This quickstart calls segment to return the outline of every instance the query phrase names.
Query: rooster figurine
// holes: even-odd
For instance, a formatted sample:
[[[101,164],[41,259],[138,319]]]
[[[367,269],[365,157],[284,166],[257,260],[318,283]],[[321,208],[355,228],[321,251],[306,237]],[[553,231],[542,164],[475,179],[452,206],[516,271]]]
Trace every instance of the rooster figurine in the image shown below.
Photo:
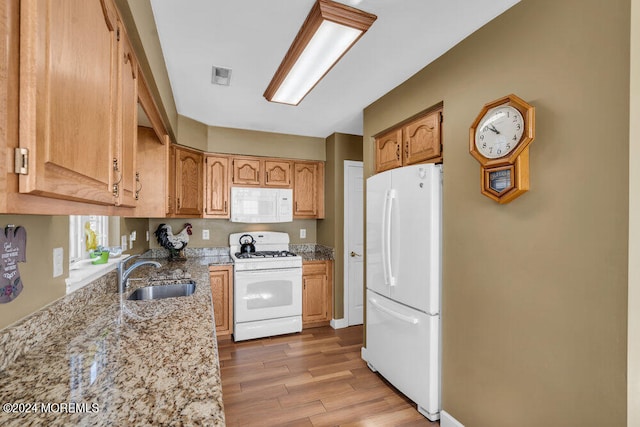
[[[173,235],[171,226],[167,224],[160,224],[154,233],[160,245],[169,251],[169,260],[185,260],[184,250],[189,242],[189,237],[192,233],[192,224],[186,223],[183,230],[178,235]]]

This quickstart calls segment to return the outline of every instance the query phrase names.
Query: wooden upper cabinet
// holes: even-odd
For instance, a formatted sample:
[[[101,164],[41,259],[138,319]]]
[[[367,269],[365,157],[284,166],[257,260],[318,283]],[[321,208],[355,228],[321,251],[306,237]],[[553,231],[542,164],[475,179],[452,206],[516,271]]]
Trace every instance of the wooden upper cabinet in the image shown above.
[[[442,108],[436,109],[419,116],[376,137],[374,142],[376,156],[375,173],[403,166],[428,162],[435,163],[442,162],[443,158],[441,134]]]
[[[324,218],[324,164],[321,162],[294,162],[294,185],[293,189],[294,209],[293,214],[294,218]]]
[[[116,173],[117,199],[117,205],[135,207],[137,203],[136,191],[140,185],[139,173],[136,162],[138,123],[137,117],[138,107],[138,68],[134,53],[121,23],[119,23],[119,47],[118,51],[119,65],[118,79],[119,91],[119,112],[118,133],[120,137],[116,139],[116,156],[118,167]]]
[[[402,129],[395,129],[380,136],[375,139],[376,165],[376,173],[402,166],[402,155],[401,151],[402,141]]]
[[[115,177],[113,167],[116,132],[118,49],[116,12],[109,0],[66,0],[63,6],[52,0],[22,0],[20,20],[20,146],[29,150],[28,174],[20,176],[19,192],[103,204],[115,204],[112,185]]]
[[[265,179],[264,184],[267,187],[276,187],[291,188],[291,167],[292,165],[290,161],[272,160],[264,160]]]
[[[174,216],[201,216],[203,209],[203,153],[198,151],[178,146],[175,146],[175,201]]]
[[[213,156],[207,155],[205,158],[205,203],[204,217],[230,218],[229,188],[229,158],[222,156]]]
[[[409,123],[403,127],[402,131],[404,139],[404,157],[403,164],[408,165],[424,162],[428,160],[437,159],[441,160],[442,154],[441,150],[440,129],[441,110],[437,110],[432,112]]]
[[[161,118],[158,108],[150,93],[142,72],[138,63],[137,78],[138,106],[146,117],[151,127],[137,126],[138,130],[136,165],[137,172],[136,176],[138,180],[135,194],[139,197],[134,216],[141,217],[164,217],[171,212],[169,205],[171,191],[175,197],[175,189],[169,190],[170,182],[172,188],[175,181],[175,157],[171,157],[171,153],[175,153],[175,148],[170,142],[170,138]]]
[[[234,157],[233,162],[232,182],[234,185],[251,186],[259,186],[262,184],[261,177],[261,159],[253,158]]]
[[[139,217],[153,217],[158,218],[165,217],[167,210],[167,191],[169,163],[169,146],[167,134],[163,140],[159,139],[156,132],[151,128],[139,126],[137,138],[137,167],[139,180],[135,194],[138,198],[134,216]]]

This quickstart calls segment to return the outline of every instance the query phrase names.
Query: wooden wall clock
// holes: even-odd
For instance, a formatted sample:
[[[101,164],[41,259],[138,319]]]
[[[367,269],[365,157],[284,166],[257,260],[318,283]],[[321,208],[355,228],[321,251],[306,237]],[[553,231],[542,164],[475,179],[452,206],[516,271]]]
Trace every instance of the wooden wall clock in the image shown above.
[[[508,203],[521,195],[529,189],[529,145],[535,138],[535,108],[515,95],[511,94],[485,104],[470,127],[469,138],[469,146],[470,154],[481,164],[481,193],[486,196],[502,204]]]

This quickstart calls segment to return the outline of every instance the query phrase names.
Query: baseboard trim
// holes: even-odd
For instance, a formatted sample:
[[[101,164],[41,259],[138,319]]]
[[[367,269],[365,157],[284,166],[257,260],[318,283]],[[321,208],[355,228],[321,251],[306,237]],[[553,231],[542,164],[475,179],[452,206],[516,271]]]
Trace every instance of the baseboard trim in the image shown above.
[[[442,410],[440,414],[440,427],[464,427],[464,425],[458,421],[452,416],[448,413],[446,411]]]
[[[365,347],[361,347],[361,355],[362,361],[363,359],[366,363],[367,361],[366,353],[366,349]]]
[[[350,325],[348,325],[348,321],[345,317],[340,319],[332,319],[330,322],[330,326],[334,329],[339,329],[346,328]]]

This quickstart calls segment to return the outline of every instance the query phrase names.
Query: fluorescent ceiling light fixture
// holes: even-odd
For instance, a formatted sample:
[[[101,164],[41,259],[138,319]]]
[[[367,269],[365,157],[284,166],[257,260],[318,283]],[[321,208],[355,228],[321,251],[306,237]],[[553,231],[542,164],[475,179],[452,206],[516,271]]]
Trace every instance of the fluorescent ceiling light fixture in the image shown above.
[[[376,16],[348,6],[328,0],[317,0],[306,19],[266,90],[264,96],[268,101],[293,105],[298,105],[307,94],[368,29],[376,19]]]

